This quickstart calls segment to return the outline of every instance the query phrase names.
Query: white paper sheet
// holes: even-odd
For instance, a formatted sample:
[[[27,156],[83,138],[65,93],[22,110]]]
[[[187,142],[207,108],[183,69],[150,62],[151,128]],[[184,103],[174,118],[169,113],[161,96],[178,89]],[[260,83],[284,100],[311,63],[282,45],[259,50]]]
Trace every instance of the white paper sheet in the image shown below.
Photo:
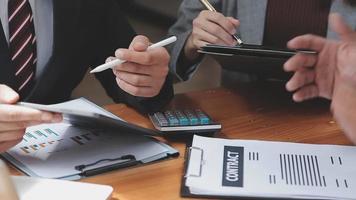
[[[356,147],[351,146],[319,145],[273,142],[217,139],[195,136],[192,146],[199,149],[203,152],[203,160],[198,159],[198,156],[191,160],[194,164],[189,163],[190,166],[197,166],[197,163],[202,163],[201,172],[192,172],[197,170],[188,168],[186,184],[194,194],[216,195],[223,196],[238,196],[271,197],[326,199],[356,199]],[[202,173],[199,177],[189,175]]]
[[[35,108],[41,110],[47,110],[49,111],[61,113],[63,111],[69,111],[72,113],[77,113],[92,114],[94,113],[103,115],[111,118],[118,119],[123,121],[125,121],[115,115],[96,105],[89,101],[84,98],[80,98],[78,99],[77,99],[61,103],[49,105],[45,105],[29,103],[25,103],[21,102],[20,105]]]
[[[97,200],[108,200],[113,190],[113,188],[109,186],[85,183],[57,180],[43,179],[26,177],[18,176],[13,176],[12,179],[14,183],[16,190],[20,200],[33,200],[48,199],[55,200],[74,199]]]

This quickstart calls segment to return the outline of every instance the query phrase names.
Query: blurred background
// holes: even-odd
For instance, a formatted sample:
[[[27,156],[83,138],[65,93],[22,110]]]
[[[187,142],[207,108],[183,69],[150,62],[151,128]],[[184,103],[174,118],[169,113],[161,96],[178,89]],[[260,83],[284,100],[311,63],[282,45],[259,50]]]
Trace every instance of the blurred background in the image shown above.
[[[167,36],[166,35],[169,27],[175,22],[178,10],[181,0],[118,0],[129,21],[138,34],[142,34],[147,36],[154,42],[156,42]],[[175,83],[174,88],[176,93],[185,93],[185,92],[201,90],[218,87],[220,86],[220,75],[221,71],[219,66],[212,58],[206,58],[191,80],[183,83]],[[84,97],[100,105],[104,105],[114,103],[106,94],[99,82],[91,74],[87,73],[87,75],[81,83],[76,89],[73,94],[74,97]]]

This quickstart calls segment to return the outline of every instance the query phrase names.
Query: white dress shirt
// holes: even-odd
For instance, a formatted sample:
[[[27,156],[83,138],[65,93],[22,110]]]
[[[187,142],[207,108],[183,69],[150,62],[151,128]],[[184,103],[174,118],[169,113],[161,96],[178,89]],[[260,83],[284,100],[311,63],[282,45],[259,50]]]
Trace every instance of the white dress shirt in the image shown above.
[[[53,51],[53,4],[52,0],[29,0],[30,4],[31,4],[32,10],[34,16],[34,20],[35,30],[37,42],[37,59],[36,74],[36,78],[42,74],[43,70],[49,61],[52,55]],[[9,40],[9,35],[8,12],[8,0],[0,0],[0,16],[2,25],[8,43]],[[1,72],[1,65],[0,70]]]

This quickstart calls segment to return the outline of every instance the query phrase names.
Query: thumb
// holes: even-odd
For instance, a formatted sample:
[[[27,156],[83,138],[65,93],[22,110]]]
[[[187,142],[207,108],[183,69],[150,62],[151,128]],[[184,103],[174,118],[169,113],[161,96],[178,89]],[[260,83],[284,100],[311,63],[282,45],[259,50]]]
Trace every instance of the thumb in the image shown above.
[[[339,35],[340,39],[341,40],[347,42],[355,42],[356,40],[356,34],[349,25],[348,26],[341,15],[336,13],[332,13],[329,17],[329,22],[332,29],[333,30]]]
[[[131,43],[129,49],[131,50],[138,51],[143,52],[141,51],[146,51],[148,47],[150,44],[150,43],[149,39],[145,36],[139,35],[140,36],[136,36]]]
[[[0,85],[0,103],[3,104],[12,104],[16,103],[19,99],[19,95],[12,89],[6,85]]]

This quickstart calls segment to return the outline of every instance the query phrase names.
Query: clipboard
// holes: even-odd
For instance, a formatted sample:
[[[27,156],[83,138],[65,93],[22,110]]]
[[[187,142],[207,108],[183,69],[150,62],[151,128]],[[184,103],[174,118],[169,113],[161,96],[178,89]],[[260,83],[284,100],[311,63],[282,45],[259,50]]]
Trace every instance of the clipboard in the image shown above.
[[[147,138],[150,140],[166,149],[166,151],[156,155],[140,160],[136,158],[136,155],[130,154],[117,157],[113,158],[103,158],[90,162],[72,166],[77,172],[73,174],[68,174],[64,176],[58,177],[51,177],[43,176],[39,174],[29,167],[20,161],[15,158],[11,153],[7,152],[0,156],[4,158],[20,171],[27,175],[31,177],[56,179],[67,180],[73,181],[110,172],[110,171],[128,168],[133,167],[137,167],[160,161],[162,160],[175,158],[179,156],[179,152],[175,149],[161,142],[154,138]]]
[[[284,63],[290,58],[298,53],[312,54],[316,54],[316,52],[307,50],[294,50],[277,48],[258,45],[242,44],[243,45],[232,46],[212,45],[208,45],[199,50],[200,53],[210,55],[219,62],[219,63],[223,68],[228,70],[251,74],[254,74],[260,77],[267,78],[274,78],[278,79],[287,80],[293,75],[284,71],[283,68]]]
[[[356,148],[352,146],[312,144],[250,140],[232,140],[195,136],[192,145],[187,149],[185,157],[184,175],[181,184],[181,197],[196,197],[224,199],[298,199],[308,200],[315,199],[355,199],[354,192],[350,183],[354,181],[354,164]]]
[[[27,128],[23,141],[1,155],[21,171],[30,176],[35,177],[49,178],[69,180],[77,180],[86,177],[92,176],[114,170],[119,169],[142,165],[161,160],[178,156],[179,152],[175,149],[164,143],[150,136],[159,134],[158,132],[136,126],[128,123],[118,117],[85,99],[81,98],[69,102],[65,105],[55,107],[33,104],[26,104],[26,106],[56,112],[64,113],[64,117],[68,121],[55,124],[43,124]],[[72,108],[78,108],[74,112]]]

